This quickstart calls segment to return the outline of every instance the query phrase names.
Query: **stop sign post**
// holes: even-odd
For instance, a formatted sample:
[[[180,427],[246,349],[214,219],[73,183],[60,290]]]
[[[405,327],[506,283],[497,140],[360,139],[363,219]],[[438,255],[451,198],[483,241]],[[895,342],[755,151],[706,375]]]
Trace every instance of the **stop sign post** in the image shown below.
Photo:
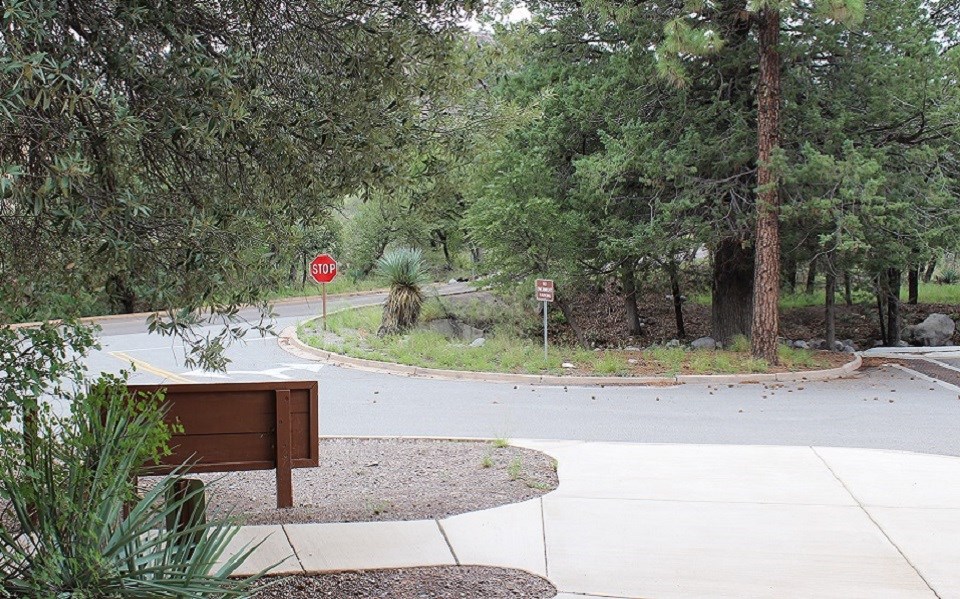
[[[323,253],[317,256],[312,262],[310,266],[310,273],[313,279],[322,285],[322,303],[323,325],[324,331],[326,331],[326,283],[330,282],[336,277],[338,270],[338,266],[336,260],[328,254]]]

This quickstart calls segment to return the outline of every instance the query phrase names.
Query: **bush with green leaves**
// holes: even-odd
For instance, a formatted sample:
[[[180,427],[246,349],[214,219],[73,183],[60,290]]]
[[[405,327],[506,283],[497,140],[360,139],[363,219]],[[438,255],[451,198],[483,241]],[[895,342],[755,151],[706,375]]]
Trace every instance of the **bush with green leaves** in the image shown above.
[[[238,529],[226,522],[190,519],[188,525],[176,526],[186,505],[195,499],[198,491],[177,497],[172,492],[183,471],[164,477],[140,498],[136,493],[134,478],[145,462],[165,454],[171,431],[164,423],[160,397],[130,397],[122,380],[108,377],[88,386],[84,392],[72,397],[72,413],[57,417],[50,409],[39,409],[27,435],[14,428],[0,429],[0,495],[5,507],[0,520],[0,597],[95,599],[179,597],[218,598],[251,596],[250,585],[259,577],[229,578],[253,549],[249,547],[229,557],[222,554]]]
[[[421,287],[427,280],[426,269],[422,253],[419,249],[400,248],[389,252],[377,261],[376,274],[390,286],[389,296],[383,310],[382,322],[377,334],[381,337],[402,333],[417,324],[424,299]]]

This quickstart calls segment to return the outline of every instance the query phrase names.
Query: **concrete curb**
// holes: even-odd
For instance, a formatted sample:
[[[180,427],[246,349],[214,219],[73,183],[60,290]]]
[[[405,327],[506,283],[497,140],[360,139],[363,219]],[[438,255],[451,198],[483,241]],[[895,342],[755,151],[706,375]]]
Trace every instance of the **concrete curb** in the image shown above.
[[[297,337],[297,326],[290,326],[282,330],[277,341],[282,349],[300,358],[324,361],[332,365],[385,374],[402,375],[433,379],[509,383],[556,386],[643,386],[692,383],[729,384],[776,382],[824,381],[848,377],[862,366],[862,357],[857,353],[852,361],[837,368],[813,371],[732,375],[695,375],[627,377],[564,376],[462,371],[427,368],[353,357],[315,348],[304,343]],[[379,305],[375,303],[345,308],[336,312]],[[313,317],[300,324],[305,324],[319,317]]]

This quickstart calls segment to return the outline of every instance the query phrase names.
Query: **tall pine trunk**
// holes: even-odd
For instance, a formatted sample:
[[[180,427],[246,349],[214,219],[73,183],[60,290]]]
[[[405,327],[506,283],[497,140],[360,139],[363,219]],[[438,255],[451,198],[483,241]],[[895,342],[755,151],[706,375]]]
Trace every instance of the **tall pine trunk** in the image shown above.
[[[853,306],[851,276],[849,271],[845,271],[843,276],[844,288],[844,297],[846,306],[850,307]]]
[[[750,332],[753,289],[753,252],[748,248],[744,248],[740,239],[727,238],[720,241],[713,255],[713,275],[711,293],[711,337],[727,345],[733,337],[739,335],[750,336]]]
[[[758,130],[758,181],[755,270],[752,331],[752,354],[772,364],[778,364],[777,341],[779,326],[778,304],[779,300],[780,266],[779,212],[780,198],[778,180],[771,164],[780,145],[781,59],[779,54],[780,12],[769,4],[760,11],[759,45]]]

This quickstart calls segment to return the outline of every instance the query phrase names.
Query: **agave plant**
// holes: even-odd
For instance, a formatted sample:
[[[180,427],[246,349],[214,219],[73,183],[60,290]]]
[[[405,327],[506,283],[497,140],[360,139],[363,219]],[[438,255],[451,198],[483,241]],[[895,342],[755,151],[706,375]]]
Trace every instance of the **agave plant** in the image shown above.
[[[244,579],[229,578],[253,549],[251,547],[223,560],[221,556],[238,529],[225,522],[206,522],[198,518],[180,518],[182,511],[197,497],[197,491],[180,496],[171,493],[182,472],[169,475],[138,499],[133,479],[146,458],[162,450],[165,430],[160,409],[141,404],[136,410],[116,385],[101,385],[75,400],[73,413],[65,418],[43,417],[28,442],[9,429],[2,433],[4,455],[0,456],[0,494],[7,504],[0,520],[0,596],[85,599],[183,597],[210,598],[249,596],[256,576]]]
[[[381,337],[404,332],[416,324],[419,317],[424,297],[420,286],[426,281],[426,270],[421,251],[417,249],[401,248],[387,253],[377,261],[376,274],[390,285],[390,290],[388,298],[383,310],[382,322],[377,334]]]

